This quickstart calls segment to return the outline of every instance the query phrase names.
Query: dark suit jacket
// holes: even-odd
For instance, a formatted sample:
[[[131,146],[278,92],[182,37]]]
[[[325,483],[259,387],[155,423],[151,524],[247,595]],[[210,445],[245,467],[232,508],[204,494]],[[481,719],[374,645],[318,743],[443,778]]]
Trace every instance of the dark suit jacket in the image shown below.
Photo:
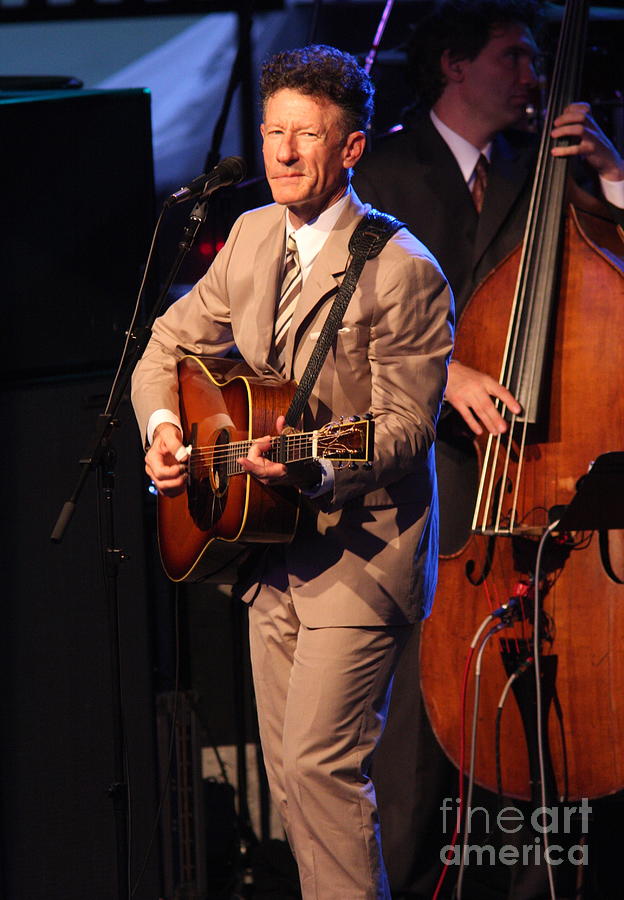
[[[354,175],[353,184],[359,196],[379,209],[398,217],[426,245],[439,262],[453,289],[458,317],[477,286],[501,260],[522,241],[527,216],[538,146],[537,136],[515,129],[498,134],[494,140],[483,209],[478,217],[462,174],[452,153],[432,123],[428,113],[422,113],[409,119],[404,130],[381,137],[359,163]],[[575,181],[589,193],[600,195],[595,172],[574,159],[571,173]],[[624,211],[602,201],[604,213],[624,228]]]
[[[478,217],[462,174],[452,153],[431,122],[429,114],[415,117],[402,131],[379,139],[372,151],[359,162],[353,182],[358,195],[378,208],[399,218],[431,251],[440,263],[453,289],[458,314],[477,285],[501,259],[521,241],[527,214],[537,142],[533,135],[516,131],[498,135],[494,142],[483,210]]]

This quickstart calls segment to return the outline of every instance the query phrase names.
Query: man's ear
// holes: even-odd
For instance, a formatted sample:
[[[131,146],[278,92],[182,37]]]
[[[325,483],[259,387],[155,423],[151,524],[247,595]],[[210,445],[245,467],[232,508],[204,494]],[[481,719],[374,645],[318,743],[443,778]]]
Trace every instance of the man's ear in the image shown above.
[[[469,61],[465,58],[459,58],[452,55],[448,49],[445,49],[440,58],[440,68],[443,75],[447,82],[454,82],[459,83],[463,81],[465,65]]]
[[[343,168],[351,168],[357,163],[363,154],[366,144],[366,136],[364,132],[360,131],[356,131],[347,135],[343,149]]]

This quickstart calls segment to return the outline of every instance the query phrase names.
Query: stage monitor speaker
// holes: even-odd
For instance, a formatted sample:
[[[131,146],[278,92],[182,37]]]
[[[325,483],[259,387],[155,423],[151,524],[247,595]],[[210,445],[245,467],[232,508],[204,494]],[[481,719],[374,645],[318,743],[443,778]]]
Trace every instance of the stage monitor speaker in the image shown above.
[[[101,370],[118,360],[140,281],[154,220],[154,195],[149,92],[142,89],[114,91],[72,90],[0,95],[0,166],[2,190],[2,225],[0,229],[0,265],[3,279],[2,300],[3,338],[0,363],[3,376],[14,380],[45,375]]]

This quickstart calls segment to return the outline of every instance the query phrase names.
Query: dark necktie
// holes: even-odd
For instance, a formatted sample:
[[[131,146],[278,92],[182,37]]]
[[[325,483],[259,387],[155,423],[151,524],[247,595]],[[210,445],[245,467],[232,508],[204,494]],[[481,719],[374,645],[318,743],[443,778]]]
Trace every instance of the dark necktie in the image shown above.
[[[287,247],[284,271],[280,292],[280,297],[276,313],[274,344],[278,371],[284,372],[285,367],[285,350],[288,331],[302,286],[302,275],[298,252],[294,234],[290,233],[287,240]]]
[[[487,181],[488,162],[486,157],[481,153],[475,166],[474,173],[475,176],[472,191],[473,202],[478,213],[482,210]]]

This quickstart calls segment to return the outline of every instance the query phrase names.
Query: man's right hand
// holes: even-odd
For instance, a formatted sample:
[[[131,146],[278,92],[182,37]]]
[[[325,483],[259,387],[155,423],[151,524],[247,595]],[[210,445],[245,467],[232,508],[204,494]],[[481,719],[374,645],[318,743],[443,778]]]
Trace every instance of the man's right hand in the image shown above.
[[[147,473],[160,493],[165,496],[172,497],[182,493],[185,489],[187,478],[187,453],[181,454],[184,449],[181,440],[181,431],[173,424],[167,422],[159,424],[154,432],[151,446],[145,457],[145,467]]]
[[[477,435],[481,434],[484,426],[490,434],[504,433],[508,427],[507,423],[498,411],[492,398],[498,398],[515,414],[519,414],[521,410],[520,405],[509,391],[492,377],[453,360],[449,366],[448,379],[445,398],[458,412],[472,431]]]

